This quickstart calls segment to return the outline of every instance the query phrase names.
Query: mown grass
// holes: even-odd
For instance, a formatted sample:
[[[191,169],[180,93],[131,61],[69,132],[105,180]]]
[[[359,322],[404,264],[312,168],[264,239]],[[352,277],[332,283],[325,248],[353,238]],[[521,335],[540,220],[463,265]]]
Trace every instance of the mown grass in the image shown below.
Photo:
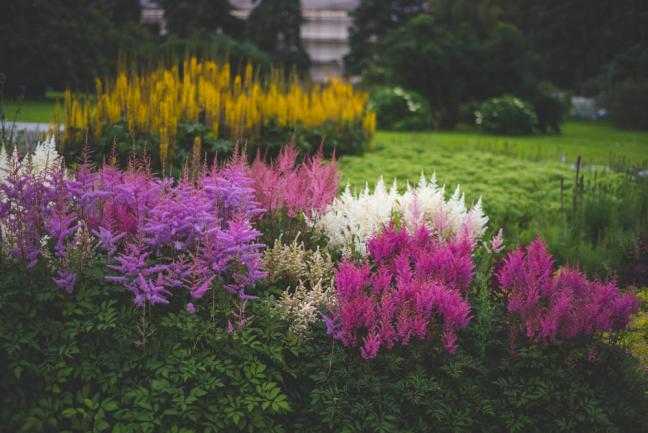
[[[54,121],[55,104],[58,99],[63,104],[63,92],[48,92],[44,97],[38,98],[30,98],[26,99],[20,98],[4,99],[2,102],[2,108],[4,112],[5,122],[35,122],[46,123]]]

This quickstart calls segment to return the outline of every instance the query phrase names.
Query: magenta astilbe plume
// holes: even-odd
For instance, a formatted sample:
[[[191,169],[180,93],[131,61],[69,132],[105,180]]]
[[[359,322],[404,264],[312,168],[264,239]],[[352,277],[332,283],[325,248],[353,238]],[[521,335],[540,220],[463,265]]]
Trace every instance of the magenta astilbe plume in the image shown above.
[[[553,270],[553,259],[544,243],[538,239],[531,243],[525,250],[521,248],[510,253],[497,276],[500,286],[506,293],[508,298],[507,305],[509,312],[515,316],[514,331],[520,331],[532,340],[547,343],[557,340],[564,340],[583,335],[620,330],[628,324],[631,315],[639,309],[639,302],[634,295],[621,293],[614,283],[609,282],[589,281],[581,272],[563,267],[557,274]]]
[[[359,265],[346,260],[339,264],[335,273],[337,296],[337,306],[333,308],[332,316],[324,318],[328,331],[347,347],[361,345],[361,357],[374,358],[381,347],[391,348],[397,343],[407,346],[412,338],[424,339],[432,337],[438,324],[443,345],[450,354],[456,352],[456,332],[467,326],[470,320],[470,307],[465,298],[465,292],[472,279],[474,266],[471,257],[473,245],[468,239],[443,244],[432,236],[425,226],[410,235],[404,230],[398,230],[392,225],[370,241],[368,261]]]
[[[250,172],[253,179],[257,198],[266,211],[285,210],[289,216],[293,217],[300,213],[304,213],[307,218],[313,218],[316,214],[324,212],[326,208],[334,199],[339,189],[340,176],[335,159],[326,164],[321,149],[313,156],[306,157],[302,163],[297,162],[298,154],[295,145],[291,144],[282,149],[276,161],[270,164],[263,161],[259,154],[252,165]]]

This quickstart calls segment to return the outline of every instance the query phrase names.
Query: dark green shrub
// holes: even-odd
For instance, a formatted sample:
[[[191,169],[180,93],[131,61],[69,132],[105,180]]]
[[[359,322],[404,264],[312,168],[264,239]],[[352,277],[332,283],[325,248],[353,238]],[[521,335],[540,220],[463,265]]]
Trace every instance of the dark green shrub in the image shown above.
[[[195,316],[184,311],[184,301],[173,298],[171,305],[153,307],[145,344],[141,345],[141,310],[132,303],[132,294],[105,281],[104,264],[87,267],[72,294],[67,294],[50,282],[49,271],[43,267],[28,271],[2,263],[0,286],[0,414],[5,431],[28,432],[218,432],[222,431],[369,432],[458,432],[547,431],[642,432],[647,422],[646,375],[637,368],[636,360],[615,346],[593,341],[546,347],[519,340],[514,348],[509,340],[507,316],[503,306],[489,290],[472,295],[473,321],[460,336],[458,354],[449,356],[439,345],[414,340],[407,346],[384,351],[373,361],[362,360],[357,352],[332,343],[322,323],[317,324],[312,340],[297,346],[265,297],[248,303],[247,324],[228,333],[226,323],[230,308],[220,297],[200,305]],[[478,276],[484,288],[489,282]],[[266,296],[276,290],[265,288]]]
[[[211,300],[193,315],[188,314],[180,300],[174,299],[171,305],[151,310],[145,344],[141,345],[141,310],[133,304],[131,294],[122,288],[106,283],[103,263],[87,268],[73,294],[67,294],[53,284],[46,269],[26,271],[2,264],[0,287],[0,361],[0,417],[3,431],[28,432],[161,432],[282,431],[282,416],[292,408],[281,385],[292,373],[287,359],[292,356],[293,349],[279,321],[264,301],[258,300],[251,304],[247,324],[228,333],[226,324],[229,307],[220,299],[215,299],[216,310],[210,311]]]
[[[396,87],[391,88],[383,87],[379,87],[372,91],[370,97],[369,109],[376,112],[378,128],[390,130],[420,130],[432,127],[432,114],[428,103],[422,96],[415,92]]]
[[[617,127],[643,129],[648,129],[648,80],[644,81],[628,81],[619,85],[610,92],[608,103],[608,107],[611,118]]]
[[[537,127],[541,133],[546,133],[548,129],[556,133],[561,133],[560,125],[564,119],[569,110],[569,98],[557,88],[550,83],[545,82],[538,85],[530,99],[537,116]]]
[[[532,134],[533,130],[537,123],[537,116],[530,105],[517,97],[509,96],[501,96],[484,101],[480,106],[476,118],[476,123],[483,129],[489,132],[503,134]]]

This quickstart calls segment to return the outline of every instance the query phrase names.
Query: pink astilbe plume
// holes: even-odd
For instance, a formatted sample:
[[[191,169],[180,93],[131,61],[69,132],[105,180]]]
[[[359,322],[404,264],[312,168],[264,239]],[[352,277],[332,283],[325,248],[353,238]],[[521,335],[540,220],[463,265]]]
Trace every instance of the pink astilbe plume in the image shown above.
[[[266,163],[258,153],[250,169],[250,174],[253,179],[257,198],[263,208],[270,212],[284,209],[291,218],[302,212],[308,218],[312,218],[316,215],[325,211],[326,207],[334,200],[339,188],[340,176],[335,159],[326,164],[321,149],[313,156],[307,156],[302,163],[298,163],[298,153],[294,143],[283,148],[274,163]]]
[[[412,338],[424,339],[433,337],[438,326],[444,348],[451,353],[456,352],[456,332],[467,326],[470,320],[470,307],[465,298],[465,293],[472,279],[474,266],[471,258],[473,244],[468,238],[450,242],[440,242],[424,225],[411,234],[404,230],[398,230],[392,224],[369,242],[367,261],[360,265],[347,260],[339,264],[335,272],[337,295],[337,304],[325,321],[329,332],[347,347],[360,345],[362,358],[374,358],[381,347],[392,348],[397,342],[406,347]]]
[[[500,286],[508,296],[507,309],[515,317],[512,332],[521,332],[533,341],[540,341],[547,344],[555,340],[565,340],[581,335],[591,335],[598,332],[608,332],[622,329],[628,324],[631,315],[639,309],[639,302],[633,294],[622,294],[613,282],[590,281],[579,271],[567,268],[560,269],[556,274],[553,270],[554,260],[547,250],[546,244],[538,239],[531,243],[526,249],[520,248],[510,253],[497,276]]]

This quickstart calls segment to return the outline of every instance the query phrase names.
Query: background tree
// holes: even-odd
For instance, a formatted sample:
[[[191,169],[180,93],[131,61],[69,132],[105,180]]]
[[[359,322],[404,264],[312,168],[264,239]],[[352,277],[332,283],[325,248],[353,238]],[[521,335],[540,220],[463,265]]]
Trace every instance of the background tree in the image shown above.
[[[389,32],[381,38],[377,45],[377,51],[381,53],[377,63],[388,71],[394,83],[421,93],[429,102],[441,127],[452,127],[458,120],[459,108],[462,103],[475,102],[505,93],[524,94],[535,80],[533,73],[534,56],[527,52],[522,35],[513,24],[498,23],[491,32],[483,37],[478,37],[470,25],[463,23],[453,27],[442,25],[431,14],[422,14],[412,19],[403,27]]]
[[[220,31],[232,36],[242,36],[244,25],[242,21],[232,15],[233,7],[228,0],[162,0],[161,3],[165,10],[165,15],[169,32],[182,37],[187,37],[200,30],[216,31]]]
[[[367,68],[374,57],[375,44],[379,38],[391,30],[396,29],[406,24],[409,20],[427,9],[428,2],[424,0],[362,0],[356,9],[351,12],[353,23],[349,31],[349,38],[350,52],[344,59],[346,72],[350,75],[359,75]]]
[[[5,91],[8,95],[42,95],[48,86],[62,88],[68,85],[78,89],[88,89],[93,85],[95,73],[104,73],[114,66],[114,60],[120,48],[145,43],[148,37],[147,32],[139,26],[126,23],[112,22],[105,10],[94,2],[83,0],[28,0],[17,2],[4,2],[0,8],[0,72],[6,76]]]
[[[300,30],[303,20],[300,0],[260,0],[248,17],[246,29],[247,38],[262,50],[272,55],[274,61],[289,69],[295,66],[300,73],[306,73],[310,66],[310,60],[302,44]]]
[[[137,23],[140,21],[142,8],[139,0],[91,0],[91,3],[95,3],[97,7],[102,8],[109,16],[111,21],[118,24],[131,23]]]

